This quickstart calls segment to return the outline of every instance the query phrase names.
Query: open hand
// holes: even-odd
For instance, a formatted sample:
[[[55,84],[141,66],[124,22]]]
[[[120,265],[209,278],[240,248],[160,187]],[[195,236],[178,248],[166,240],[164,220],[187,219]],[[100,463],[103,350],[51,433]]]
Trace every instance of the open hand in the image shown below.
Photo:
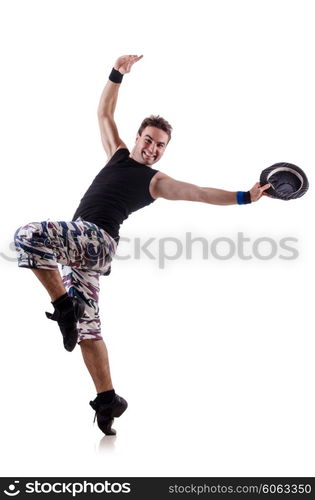
[[[267,196],[271,196],[264,192],[264,191],[268,189],[271,185],[270,184],[266,184],[263,186],[262,187],[258,181],[252,188],[250,191],[251,201],[254,202],[259,200],[263,195]]]
[[[115,63],[114,68],[122,74],[126,74],[126,73],[130,72],[131,68],[135,62],[139,61],[143,56],[143,55],[139,56],[135,55],[125,55],[118,58]]]

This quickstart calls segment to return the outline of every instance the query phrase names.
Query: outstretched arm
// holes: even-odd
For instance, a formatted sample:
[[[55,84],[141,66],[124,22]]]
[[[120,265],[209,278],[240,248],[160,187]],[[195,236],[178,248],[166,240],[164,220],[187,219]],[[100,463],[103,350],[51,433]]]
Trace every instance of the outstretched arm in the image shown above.
[[[150,192],[153,198],[164,198],[170,200],[178,200],[195,201],[218,205],[228,205],[237,204],[237,192],[228,191],[209,187],[203,187],[184,182],[178,181],[164,174],[159,172],[152,179],[150,186]],[[261,187],[259,183],[256,183],[250,191],[250,201],[254,202],[258,200],[265,194],[264,191],[270,187],[269,183]]]
[[[109,80],[108,81],[102,93],[98,108],[98,118],[102,143],[109,158],[120,148],[125,148],[126,146],[119,136],[118,130],[114,118],[114,114],[120,86],[120,84]],[[113,68],[123,75],[126,73],[130,72],[132,65],[143,57],[142,56],[130,55],[118,57]]]

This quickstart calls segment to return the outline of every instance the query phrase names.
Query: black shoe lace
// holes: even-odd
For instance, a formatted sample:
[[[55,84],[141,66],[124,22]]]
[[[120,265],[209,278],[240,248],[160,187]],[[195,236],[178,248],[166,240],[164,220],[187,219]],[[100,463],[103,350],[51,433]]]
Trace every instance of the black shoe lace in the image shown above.
[[[94,421],[93,419],[93,424],[95,424],[95,421],[97,416],[97,412],[98,408],[94,401],[90,401],[90,403],[89,403],[91,407],[95,410]]]

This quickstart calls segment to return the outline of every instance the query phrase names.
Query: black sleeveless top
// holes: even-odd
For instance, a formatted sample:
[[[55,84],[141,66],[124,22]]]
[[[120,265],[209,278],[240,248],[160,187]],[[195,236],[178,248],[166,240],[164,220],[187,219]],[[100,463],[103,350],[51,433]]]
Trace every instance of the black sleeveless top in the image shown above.
[[[115,239],[119,241],[119,229],[124,220],[133,212],[142,208],[150,204],[155,200],[150,194],[149,189],[149,185],[152,178],[158,171],[153,169],[130,158],[128,149],[118,149],[106,165],[95,178],[91,185],[83,197],[73,217],[73,220],[80,217],[84,220],[94,223]]]

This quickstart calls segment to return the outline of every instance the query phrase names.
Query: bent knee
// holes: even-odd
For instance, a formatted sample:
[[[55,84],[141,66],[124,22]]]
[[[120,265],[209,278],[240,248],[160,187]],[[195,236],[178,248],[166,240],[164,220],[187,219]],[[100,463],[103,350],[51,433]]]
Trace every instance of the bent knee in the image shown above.
[[[31,223],[30,223],[20,227],[15,231],[14,236],[14,240],[16,244],[17,244],[23,240],[31,240],[35,238],[36,237],[37,239],[43,237],[43,232],[41,223],[33,222]]]

